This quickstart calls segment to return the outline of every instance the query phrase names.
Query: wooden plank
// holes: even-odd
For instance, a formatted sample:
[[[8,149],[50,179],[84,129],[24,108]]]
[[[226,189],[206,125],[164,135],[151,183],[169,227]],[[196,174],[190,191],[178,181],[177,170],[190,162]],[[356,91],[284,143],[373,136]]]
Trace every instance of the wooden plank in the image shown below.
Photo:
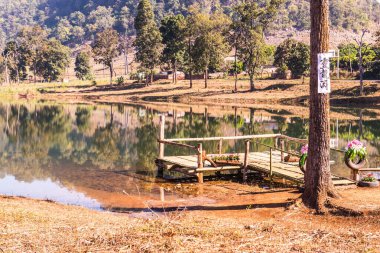
[[[184,141],[218,141],[222,139],[223,140],[235,140],[250,139],[269,138],[274,138],[279,137],[282,135],[280,134],[264,134],[260,135],[253,135],[237,136],[217,137],[213,137],[193,138],[180,138],[164,139],[167,141],[177,141],[175,142]]]

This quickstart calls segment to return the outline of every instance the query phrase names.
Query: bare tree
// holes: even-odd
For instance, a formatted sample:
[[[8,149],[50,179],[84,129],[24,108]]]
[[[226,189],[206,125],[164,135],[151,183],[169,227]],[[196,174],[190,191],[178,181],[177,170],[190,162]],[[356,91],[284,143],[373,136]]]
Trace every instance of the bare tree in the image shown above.
[[[328,52],[329,38],[329,9],[328,0],[311,0],[310,4],[311,24],[311,31],[310,35],[311,51],[310,86],[310,107],[309,148],[307,162],[307,169],[305,175],[305,190],[302,197],[304,204],[320,213],[325,212],[325,205],[328,195],[336,196],[331,179],[330,164],[330,139],[329,100],[329,94],[318,94],[318,54]]]
[[[364,72],[363,61],[363,54],[368,50],[368,46],[370,45],[364,43],[363,40],[365,34],[369,32],[367,29],[363,29],[362,32],[360,39],[356,38],[354,39],[357,44],[359,48],[359,62],[360,88],[360,96],[363,96],[364,94],[363,76]]]

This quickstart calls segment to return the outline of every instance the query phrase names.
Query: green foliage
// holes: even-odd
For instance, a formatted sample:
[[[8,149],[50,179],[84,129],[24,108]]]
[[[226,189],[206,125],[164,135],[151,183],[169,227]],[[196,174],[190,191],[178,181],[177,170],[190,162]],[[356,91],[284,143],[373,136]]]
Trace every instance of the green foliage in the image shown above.
[[[365,160],[368,154],[366,148],[354,149],[356,148],[350,148],[346,150],[345,155],[346,160],[347,158],[351,160],[352,161],[354,161],[357,157],[361,160]]]
[[[154,20],[154,15],[152,6],[149,0],[141,0],[138,6],[138,11],[135,20],[136,38],[134,44],[136,52],[136,61],[140,63],[143,68],[150,70],[152,79],[153,71],[154,67],[160,62],[160,57],[162,49],[161,39],[162,40],[161,34]]]
[[[214,162],[219,161],[240,161],[240,156],[236,154],[237,155],[234,155],[230,154],[232,155],[227,155],[213,156],[212,159]]]
[[[368,175],[362,178],[361,181],[366,182],[374,182],[379,181],[377,179],[370,174],[371,175]]]
[[[36,73],[41,76],[48,81],[58,80],[64,73],[70,62],[70,49],[63,45],[56,39],[52,39],[45,42],[44,43],[40,53],[38,56],[36,64]]]
[[[304,167],[306,163],[307,159],[307,152],[306,154],[302,154],[299,160],[299,167]]]
[[[87,25],[88,29],[91,33],[95,33],[111,29],[115,23],[116,19],[114,17],[112,12],[112,8],[108,8],[103,6],[99,6],[89,14],[88,19],[89,24]]]
[[[364,78],[369,79],[380,79],[380,48],[375,45],[367,45],[369,44],[363,46],[362,52],[363,58],[363,65],[366,70],[364,74]],[[359,50],[357,45],[353,43],[343,44],[339,45],[340,55],[340,68],[346,69],[346,70],[351,72],[359,70]],[[336,60],[334,60],[334,66]]]
[[[183,58],[186,47],[185,38],[185,33],[186,21],[183,15],[179,14],[180,15],[173,15],[167,16],[161,21],[161,25],[160,30],[162,37],[162,43],[164,44],[164,48],[162,54],[162,62],[169,62],[173,69],[174,70],[179,63],[180,65],[183,61]]]
[[[76,77],[81,80],[92,80],[93,77],[92,76],[90,62],[90,56],[88,52],[80,52],[76,57],[75,62],[75,66],[74,70],[76,74]]]
[[[201,72],[205,71],[206,72],[210,69],[216,70],[220,70],[221,66],[222,66],[224,57],[228,54],[229,50],[229,46],[223,34],[227,31],[228,27],[228,21],[227,17],[223,14],[214,14],[210,15],[201,13],[197,13],[195,18],[196,22],[194,25],[196,30],[198,31],[195,37],[192,53],[193,55],[195,66],[195,70]]]
[[[239,61],[236,61],[236,63],[234,62],[232,62],[231,67],[230,65],[229,72],[230,74],[235,73],[235,70],[237,74],[239,74],[244,70],[244,66],[243,62]]]
[[[115,28],[118,32],[123,33],[127,30],[129,35],[133,33],[133,18],[136,13],[137,0],[67,0],[63,1],[53,0],[1,0],[0,5],[0,34],[4,34],[7,40],[13,40],[22,27],[27,26],[40,25],[49,28],[56,36],[65,39],[61,42],[70,42],[81,43],[85,36],[90,39],[98,32],[110,28]],[[331,27],[341,29],[357,30],[364,25],[379,22],[379,4],[377,0],[330,0],[330,13]],[[223,12],[228,16],[232,15],[232,10],[237,1],[210,1],[180,0],[170,0],[166,1],[153,1],[155,16],[154,20],[158,23],[167,15],[188,14],[191,6],[197,5],[205,13],[214,13]],[[301,30],[306,30],[310,28],[309,6],[309,0],[284,0],[276,9],[280,14],[271,28],[272,32],[279,29],[284,30],[294,29]],[[270,1],[259,0],[255,2],[260,6],[264,5]]]
[[[275,16],[280,3],[280,1],[274,0],[263,4],[253,1],[248,1],[237,6],[234,11],[234,17],[232,27],[232,31],[234,34],[234,44],[239,58],[243,63],[250,77],[250,84],[251,90],[255,90],[254,81],[254,75],[259,67],[267,62],[268,53],[263,34],[264,33]]]
[[[118,77],[116,81],[117,85],[124,85],[125,81],[123,76],[119,76],[121,77]]]
[[[287,69],[291,70],[293,78],[297,78],[305,74],[308,69],[309,69],[310,65],[310,51],[309,46],[301,42],[299,42],[293,39],[286,39],[277,47],[274,58],[274,64],[282,69]]]

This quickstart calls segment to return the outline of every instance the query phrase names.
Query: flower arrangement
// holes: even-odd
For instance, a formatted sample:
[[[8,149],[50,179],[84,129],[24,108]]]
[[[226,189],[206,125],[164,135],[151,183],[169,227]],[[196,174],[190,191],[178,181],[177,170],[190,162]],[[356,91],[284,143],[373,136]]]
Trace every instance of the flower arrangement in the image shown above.
[[[373,178],[373,174],[368,174],[367,176],[362,178],[361,181],[366,182],[376,182],[377,180],[374,176]]]
[[[217,156],[213,156],[212,159],[214,162],[221,161],[240,161],[240,156],[238,155],[234,155],[230,154],[232,155],[225,155]]]
[[[349,160],[354,161],[357,156],[360,160],[365,160],[367,155],[366,147],[364,147],[363,143],[358,140],[354,140],[349,142],[346,148],[345,157],[347,159],[351,159]]]
[[[361,178],[359,182],[358,181],[358,186],[363,187],[378,187],[380,183],[379,182],[373,175],[373,174],[369,173],[371,174],[367,174],[365,177]]]
[[[299,162],[299,164],[300,168],[304,168],[305,167],[308,153],[308,146],[307,144],[303,146],[302,146],[300,151],[301,155]]]

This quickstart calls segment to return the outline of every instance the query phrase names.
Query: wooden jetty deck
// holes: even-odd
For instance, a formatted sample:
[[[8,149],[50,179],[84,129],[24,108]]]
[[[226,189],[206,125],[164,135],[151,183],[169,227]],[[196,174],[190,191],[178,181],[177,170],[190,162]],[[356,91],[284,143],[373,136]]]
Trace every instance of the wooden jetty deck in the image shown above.
[[[299,168],[297,163],[281,162],[281,153],[277,151],[272,153],[272,169],[269,162],[270,156],[269,150],[268,152],[253,152],[249,153],[248,164],[247,171],[257,171],[270,176],[270,175],[281,178],[301,184],[304,182],[304,174]],[[239,166],[226,166],[212,167],[210,163],[206,161],[203,168],[198,168],[197,163],[197,155],[190,156],[166,156],[156,161],[165,167],[168,171],[174,171],[195,177],[197,174],[207,172],[227,171],[234,170],[241,170],[243,167],[243,163]],[[333,174],[332,179],[334,186],[351,185],[356,183],[352,180],[334,175]],[[242,162],[244,157],[244,153],[239,153],[240,159]]]
[[[270,178],[275,177],[282,178],[300,184],[304,183],[304,174],[300,169],[297,162],[284,162],[284,155],[300,156],[289,151],[285,150],[288,147],[287,142],[292,142],[305,143],[307,140],[293,138],[279,134],[256,135],[223,137],[189,138],[173,139],[164,139],[164,116],[162,116],[160,134],[158,141],[160,145],[160,154],[156,161],[159,171],[166,170],[179,172],[189,176],[197,177],[199,183],[203,183],[203,176],[205,172],[211,172],[241,170],[243,173],[243,180],[246,180],[248,171],[256,171],[268,175]],[[202,148],[202,142],[195,146],[182,143],[184,142],[192,142],[219,141],[219,154],[207,154],[207,157],[211,157],[221,155],[222,146],[225,140],[245,140],[245,153],[239,153],[239,164],[225,166],[213,167],[209,161],[204,161],[205,152]],[[195,155],[177,156],[164,156],[164,152],[165,144],[187,149],[194,150]],[[350,179],[332,175],[332,181],[335,186],[355,185],[355,181]],[[260,152],[250,152],[250,142],[255,142],[267,147],[268,151]],[[274,138],[275,147],[269,146],[257,142],[258,139]]]

